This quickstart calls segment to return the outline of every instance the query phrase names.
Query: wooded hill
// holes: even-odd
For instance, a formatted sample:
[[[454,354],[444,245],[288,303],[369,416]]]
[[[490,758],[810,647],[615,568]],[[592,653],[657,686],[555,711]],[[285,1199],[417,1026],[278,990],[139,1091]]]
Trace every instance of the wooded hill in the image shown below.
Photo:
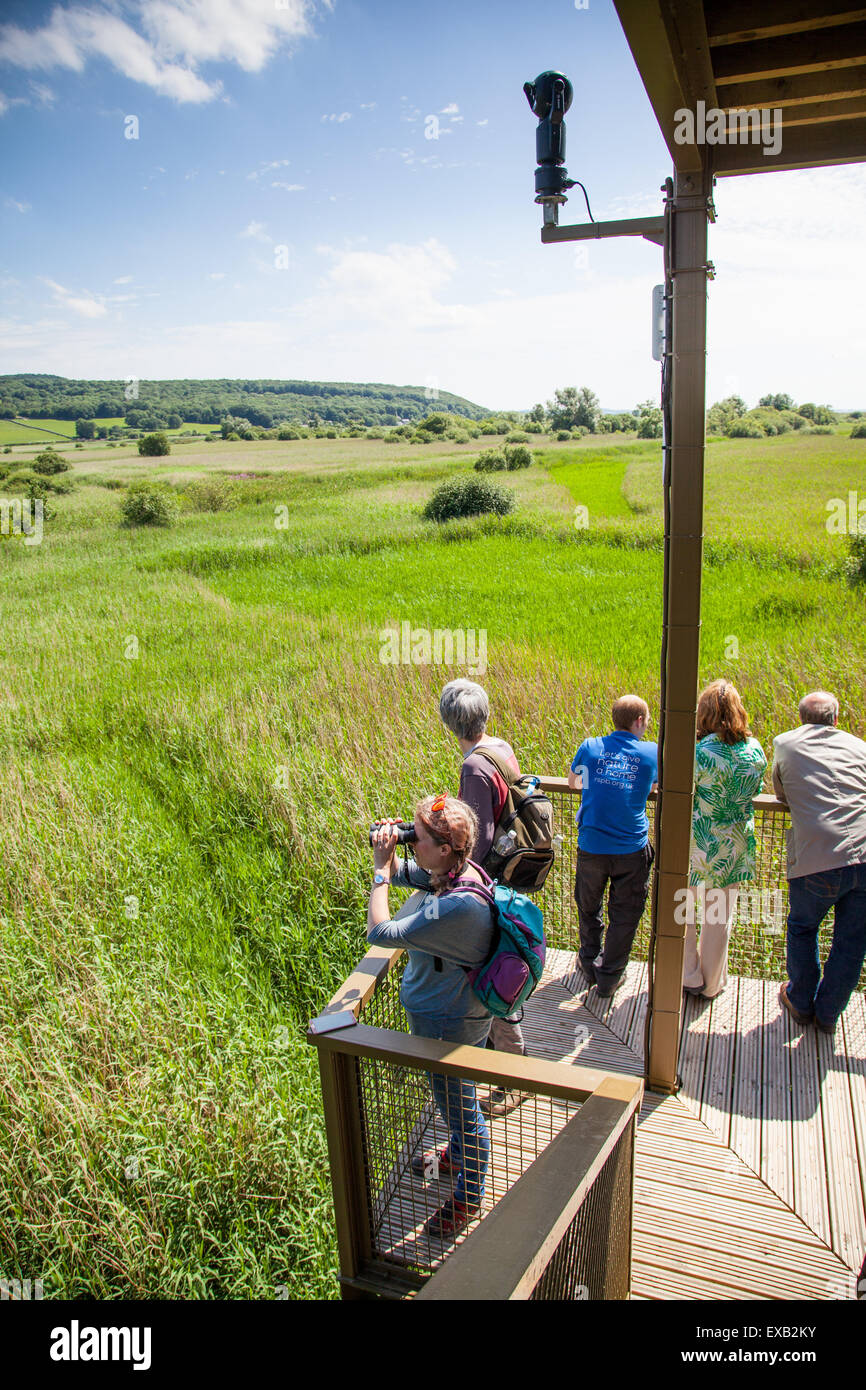
[[[225,415],[239,416],[264,429],[284,421],[313,426],[322,423],[390,426],[427,417],[432,410],[479,420],[491,413],[486,409],[451,393],[426,388],[375,383],[316,382],[272,379],[161,380],[74,380],[52,375],[30,373],[0,376],[0,417],[63,420],[125,418],[129,427],[147,429],[171,428],[188,421],[217,425]]]

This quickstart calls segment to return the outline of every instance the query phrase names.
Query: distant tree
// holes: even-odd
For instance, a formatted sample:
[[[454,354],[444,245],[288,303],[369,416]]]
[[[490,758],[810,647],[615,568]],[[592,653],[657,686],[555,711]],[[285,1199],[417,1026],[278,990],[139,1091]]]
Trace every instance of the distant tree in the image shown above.
[[[556,389],[553,402],[548,403],[548,411],[552,430],[560,431],[583,425],[591,432],[597,432],[600,415],[600,405],[597,397],[588,387]]]
[[[167,418],[167,427],[170,429],[179,429],[183,423],[180,415],[175,412],[171,412]]]
[[[76,436],[80,439],[94,439],[96,426],[94,420],[90,419],[77,419],[75,423]]]
[[[711,433],[725,433],[731,422],[745,414],[747,409],[745,401],[739,395],[732,395],[713,404],[707,412],[706,423],[707,431]]]
[[[797,408],[797,413],[817,425],[828,425],[834,423],[835,416],[830,407],[807,402]]]
[[[170,454],[170,446],[167,436],[161,432],[142,435],[138,442],[138,451],[140,456],[162,456]]]
[[[540,403],[536,403],[528,413],[528,419],[536,424],[544,425],[546,418],[546,414],[545,407]]]
[[[419,428],[433,435],[443,435],[449,423],[446,415],[441,413],[435,413],[430,415],[419,424]]]
[[[770,408],[780,410],[789,410],[794,408],[794,402],[791,396],[785,393],[779,393],[774,395],[770,394],[761,398],[758,403],[759,407]]]

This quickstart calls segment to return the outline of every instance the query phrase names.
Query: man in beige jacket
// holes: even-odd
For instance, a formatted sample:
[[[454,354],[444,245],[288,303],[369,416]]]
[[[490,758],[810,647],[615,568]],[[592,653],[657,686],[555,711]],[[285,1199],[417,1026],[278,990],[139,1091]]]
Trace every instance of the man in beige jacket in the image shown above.
[[[804,696],[799,705],[801,726],[774,739],[773,783],[777,797],[789,806],[791,817],[788,844],[789,913],[787,927],[787,968],[790,980],[780,988],[780,1002],[800,1025],[814,1021],[820,1030],[832,1034],[858,982],[866,953],[866,742],[838,728],[839,701],[829,692],[817,691]],[[832,906],[836,911],[831,947],[822,978],[818,950],[818,928]]]

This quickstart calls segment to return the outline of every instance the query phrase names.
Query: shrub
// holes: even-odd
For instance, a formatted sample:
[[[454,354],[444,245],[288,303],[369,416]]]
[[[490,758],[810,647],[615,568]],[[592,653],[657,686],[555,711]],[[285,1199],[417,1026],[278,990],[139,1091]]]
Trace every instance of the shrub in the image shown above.
[[[194,510],[202,512],[216,512],[230,509],[238,503],[238,492],[236,486],[227,478],[220,476],[211,476],[192,482],[187,489],[187,494]]]
[[[12,450],[11,445],[6,445],[3,450],[4,454],[11,454]]]
[[[491,449],[483,451],[478,457],[474,465],[475,470],[479,472],[504,471],[507,466],[506,457],[503,452]]]
[[[37,473],[47,476],[68,471],[71,467],[66,460],[55,451],[50,445],[47,449],[36,455],[32,462],[32,469]]]
[[[564,441],[570,439],[571,435],[569,430],[559,430],[556,435],[556,439],[559,441]]]
[[[441,485],[434,493],[426,505],[423,514],[427,519],[443,522],[453,518],[472,516],[484,513],[505,515],[514,508],[514,495],[491,480],[464,474]]]
[[[142,435],[138,443],[138,453],[142,456],[164,456],[170,454],[170,445],[166,434],[161,432]]]
[[[804,430],[805,435],[833,435],[834,431],[832,427],[828,425],[817,425]]]
[[[528,434],[523,431],[513,431],[507,435],[504,442],[506,445],[511,444],[526,443],[528,440]]]
[[[846,565],[849,581],[853,584],[866,584],[866,535],[856,534],[848,537],[848,546],[849,554]]]
[[[131,485],[120,507],[126,525],[152,525],[169,526],[173,524],[179,513],[178,499],[165,484],[144,481]]]
[[[523,444],[519,444],[510,447],[506,446],[505,451],[506,468],[511,471],[529,467],[532,462],[532,455],[529,449]]]
[[[727,432],[728,436],[732,438],[764,438],[764,430],[755,422],[744,417],[734,420],[729,426]]]
[[[866,438],[866,421],[862,421],[855,425],[851,432],[850,438]]]

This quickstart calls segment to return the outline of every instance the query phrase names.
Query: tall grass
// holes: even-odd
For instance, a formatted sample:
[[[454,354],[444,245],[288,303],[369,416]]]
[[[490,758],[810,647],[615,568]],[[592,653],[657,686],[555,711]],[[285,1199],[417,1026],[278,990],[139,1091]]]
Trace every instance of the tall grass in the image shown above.
[[[455,668],[384,664],[381,632],[392,624],[486,630],[493,729],[514,741],[525,767],[563,774],[584,734],[607,727],[610,699],[625,688],[642,690],[657,714],[661,547],[650,445],[597,458],[581,447],[510,478],[520,501],[514,518],[477,518],[437,527],[419,514],[437,479],[471,466],[458,451],[424,456],[416,465],[372,455],[367,440],[335,467],[329,441],[302,441],[319,447],[312,464],[237,481],[237,508],[217,513],[186,511],[170,530],[121,528],[120,492],[86,484],[61,503],[40,547],[0,544],[0,612],[8,635],[0,685],[0,815],[0,1276],[43,1278],[47,1297],[311,1298],[336,1294],[330,1194],[315,1061],[303,1032],[363,949],[371,816],[409,813],[423,792],[457,785],[460,753],[437,719],[438,692]],[[756,554],[750,529],[724,510],[709,510],[701,678],[723,674],[738,682],[762,742],[794,722],[796,700],[806,685],[830,686],[861,736],[866,688],[862,597],[835,574],[823,536]],[[578,490],[594,489],[596,524],[577,532],[570,521]],[[798,455],[803,491],[820,501],[809,453]],[[248,472],[270,451],[270,445],[244,445]],[[807,571],[795,559],[801,548],[821,562]],[[777,505],[783,530],[790,494],[783,488]],[[711,449],[709,496],[718,485]]]

